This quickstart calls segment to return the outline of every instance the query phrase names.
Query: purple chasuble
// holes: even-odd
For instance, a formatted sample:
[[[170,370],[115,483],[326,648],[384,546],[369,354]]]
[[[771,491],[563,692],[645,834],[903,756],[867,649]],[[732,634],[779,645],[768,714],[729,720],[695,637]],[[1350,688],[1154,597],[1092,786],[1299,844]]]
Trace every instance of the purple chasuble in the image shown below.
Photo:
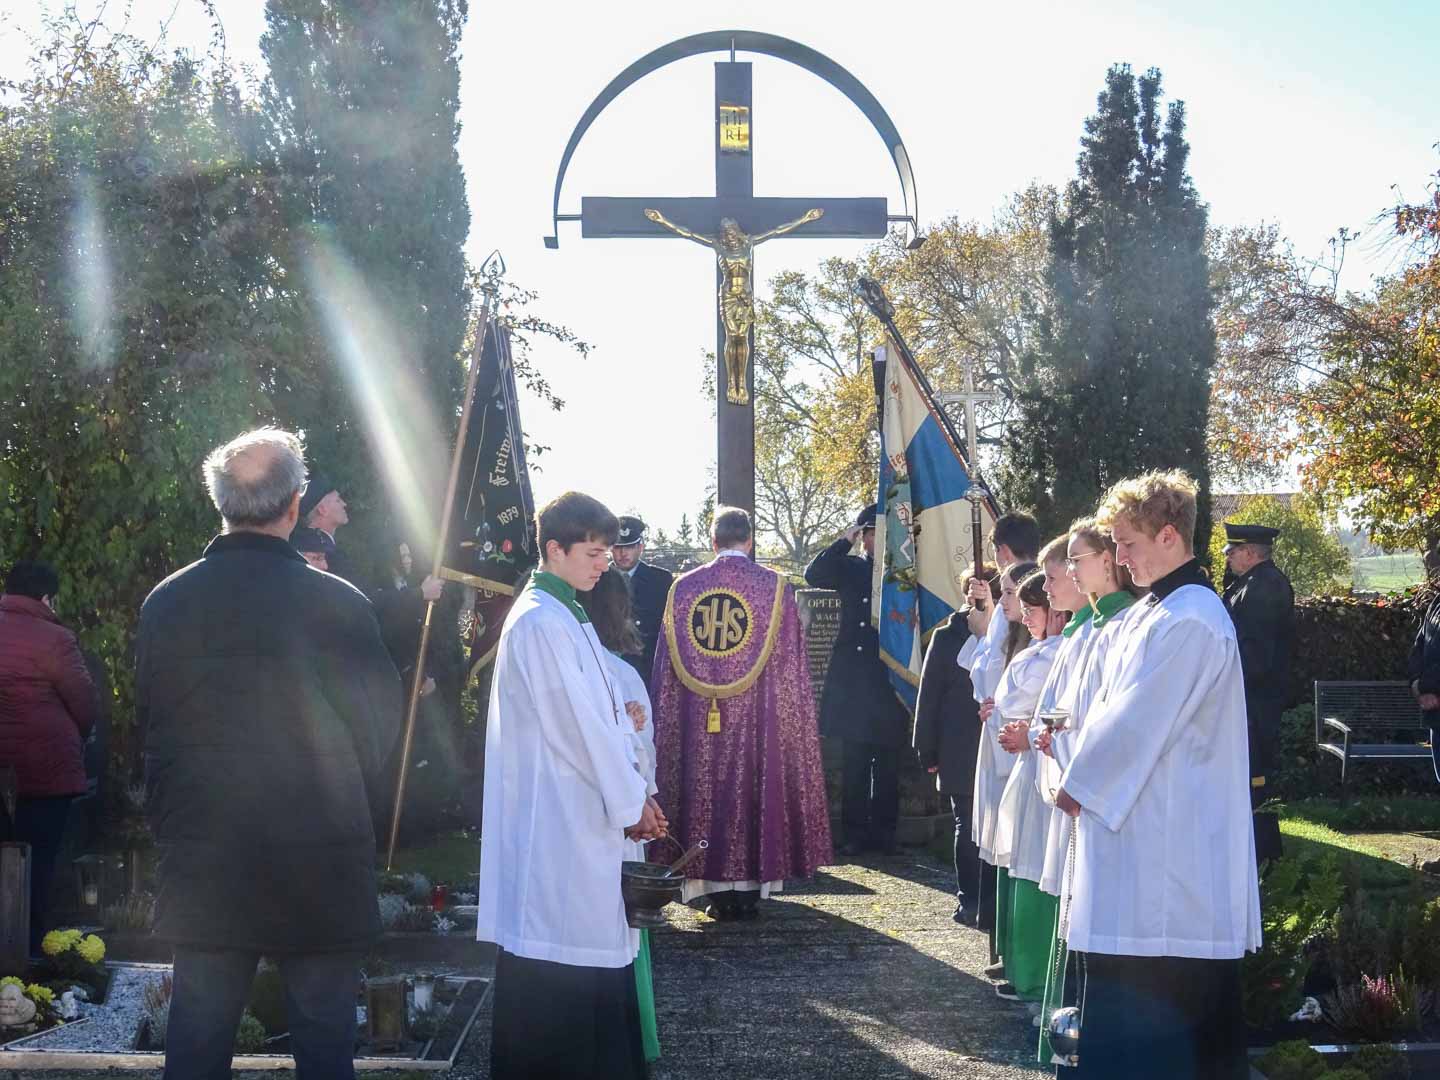
[[[833,858],[815,704],[793,589],[778,574],[743,557],[725,556],[676,580],[668,600],[652,675],[658,799],[668,818],[672,835],[685,847],[707,838],[710,849],[687,869],[688,876],[711,881],[768,881],[808,877]]]

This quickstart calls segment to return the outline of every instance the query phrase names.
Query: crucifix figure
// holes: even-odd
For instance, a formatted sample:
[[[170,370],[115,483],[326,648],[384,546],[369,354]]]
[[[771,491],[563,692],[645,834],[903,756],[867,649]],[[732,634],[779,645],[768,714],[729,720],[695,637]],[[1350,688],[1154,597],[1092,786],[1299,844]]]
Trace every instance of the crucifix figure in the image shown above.
[[[727,400],[734,405],[747,406],[751,403],[749,391],[750,339],[754,323],[753,248],[759,244],[823,217],[825,211],[820,208],[809,209],[800,217],[753,236],[746,234],[733,218],[722,218],[717,236],[704,236],[671,221],[657,209],[647,208],[644,212],[646,217],[678,235],[715,250],[721,283],[719,291],[719,307],[725,335],[723,351]]]
[[[714,136],[715,195],[687,197],[582,197],[580,215],[556,215],[556,221],[579,219],[583,238],[683,238],[715,250],[717,266],[716,359],[717,478],[718,502],[754,511],[755,480],[753,387],[755,246],[776,237],[882,239],[893,219],[888,215],[886,198],[826,197],[756,197],[753,188],[754,121],[751,64],[736,60],[715,63]],[[908,161],[888,119],[853,77],[800,45],[765,36],[738,32],[723,35],[725,48],[748,42],[820,74],[868,111],[902,167],[902,177],[908,177]],[[582,132],[619,89],[678,55],[662,49],[617,79],[591,107],[576,133]]]

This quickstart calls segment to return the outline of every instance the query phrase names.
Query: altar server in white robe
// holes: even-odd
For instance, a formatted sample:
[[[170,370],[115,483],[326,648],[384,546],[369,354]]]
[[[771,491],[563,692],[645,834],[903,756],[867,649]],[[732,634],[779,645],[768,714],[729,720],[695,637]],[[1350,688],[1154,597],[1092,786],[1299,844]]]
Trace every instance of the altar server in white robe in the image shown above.
[[[969,623],[978,643],[972,653],[961,652],[958,661],[970,674],[976,702],[982,703],[994,697],[1009,658],[1005,654],[1005,641],[1014,619],[1007,617],[1004,610],[992,603],[985,582],[973,578],[968,592],[972,607]],[[1032,516],[1013,511],[1000,516],[991,532],[991,543],[995,550],[998,567],[1002,573],[1012,565],[1035,562],[1040,544],[1038,524]]]
[[[995,988],[999,997],[1038,1000],[1043,992],[1047,959],[1054,926],[1053,898],[1038,893],[1038,866],[1043,864],[1043,833],[1037,838],[1037,822],[1034,754],[1029,747],[1029,732],[1063,641],[1060,633],[1069,613],[1052,609],[1043,588],[1044,573],[1036,570],[1021,583],[1022,620],[1034,642],[1011,666],[1030,658],[1037,673],[1045,673],[1040,692],[1032,700],[1028,714],[1009,716],[999,735],[1001,750],[1016,759],[1001,797],[995,833],[996,860],[1008,878],[1009,910],[1003,921],[1003,934],[998,947],[1004,958],[1005,981]]]
[[[662,836],[665,824],[628,747],[633,727],[607,665],[607,656],[575,594],[590,589],[604,572],[619,524],[604,506],[588,496],[567,492],[536,515],[542,564],[507,616],[498,649],[488,716],[477,938],[499,946],[494,994],[491,1075],[495,1080],[544,1077],[642,1078],[645,1072],[633,968],[637,942],[627,925],[619,884],[627,840]]]
[[[993,695],[981,702],[979,741],[972,812],[972,836],[984,862],[996,867],[995,836],[1000,800],[1015,759],[999,747],[999,736],[1006,720],[1032,712],[1049,668],[1048,658],[1030,650],[1029,633],[1021,622],[1018,586],[1012,571],[1023,577],[1037,569],[1035,563],[1017,563],[1001,575],[1001,598],[998,605],[997,618],[1007,611],[1014,617],[1008,620],[1011,628],[999,653],[1006,662]]]
[[[994,916],[987,930],[992,961],[985,973],[1003,979],[1002,945],[1010,904],[1008,877],[1004,867],[998,867],[994,849],[1000,799],[1013,764],[1013,757],[999,748],[999,732],[1007,720],[1032,711],[1049,663],[1037,662],[1035,654],[1025,655],[1031,639],[1021,620],[1018,582],[1037,568],[1031,561],[1011,565],[1000,577],[1001,595],[997,617],[1004,613],[1009,627],[1000,654],[1006,665],[998,681],[994,696],[981,702],[979,739],[972,809],[972,835],[981,859],[982,879],[993,884],[989,895],[982,891],[982,903],[988,903]],[[1007,997],[1013,996],[1003,985],[998,992]]]
[[[1068,713],[1062,727],[1052,735],[1041,730],[1033,741],[1039,750],[1037,786],[1050,811],[1041,888],[1044,892],[1059,897],[1073,820],[1053,803],[1065,767],[1070,762],[1086,715],[1100,692],[1126,615],[1134,609],[1138,589],[1126,568],[1115,561],[1115,543],[1090,517],[1073,523],[1068,538],[1063,587],[1085,599],[1084,623],[1074,634],[1077,649],[1064,697],[1055,703]]]
[[[1249,1074],[1241,1001],[1240,958],[1261,945],[1259,900],[1250,812],[1246,715],[1239,653],[1228,613],[1193,554],[1197,487],[1186,473],[1153,473],[1117,484],[1105,496],[1096,520],[1116,541],[1118,559],[1151,594],[1123,621],[1111,678],[1085,719],[1073,757],[1062,776],[1056,805],[1076,819],[1075,866],[1065,940],[1081,956],[1083,1017],[1077,1066],[1060,1074],[1115,1080],[1241,1080]]]
[[[1078,603],[1082,606],[1063,632],[1068,638],[1052,676],[1054,696],[1048,703],[1042,694],[1041,712],[1054,708],[1066,713],[1053,734],[1042,724],[1030,732],[1037,769],[1035,783],[1043,823],[1042,862],[1038,888],[1052,899],[1052,926],[1044,972],[1045,987],[1038,1024],[1042,1029],[1038,1060],[1050,1064],[1053,1054],[1044,1031],[1054,1010],[1075,1003],[1074,963],[1063,942],[1057,942],[1058,907],[1073,824],[1072,819],[1054,804],[1064,765],[1068,764],[1086,715],[1103,682],[1111,644],[1117,639],[1121,622],[1134,607],[1136,590],[1126,568],[1116,563],[1114,541],[1088,517],[1073,523],[1066,539],[1058,576],[1047,562],[1047,589],[1054,602]]]
[[[625,709],[627,746],[637,771],[645,778],[648,797],[657,795],[652,706],[644,679],[626,657],[643,654],[644,643],[634,617],[631,588],[622,571],[612,565],[589,591],[578,596],[599,641],[605,646],[607,671]],[[650,1064],[659,1059],[660,1049],[654,1001],[653,971],[648,928],[635,932],[639,946],[634,965],[644,1057]],[[626,839],[625,861],[645,862],[648,857],[641,840]]]

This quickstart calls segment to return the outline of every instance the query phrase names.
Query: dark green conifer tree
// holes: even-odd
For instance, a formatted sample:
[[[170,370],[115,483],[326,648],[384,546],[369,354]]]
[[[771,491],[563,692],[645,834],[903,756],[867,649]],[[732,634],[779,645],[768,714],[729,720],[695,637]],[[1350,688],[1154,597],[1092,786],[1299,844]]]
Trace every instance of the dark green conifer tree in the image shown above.
[[[285,211],[296,243],[282,255],[304,330],[296,346],[310,356],[313,381],[291,387],[287,400],[295,422],[306,429],[311,459],[319,470],[341,483],[356,508],[354,540],[379,531],[393,511],[382,494],[373,439],[374,416],[368,416],[336,327],[383,328],[387,370],[360,375],[376,384],[402,442],[444,452],[453,434],[462,391],[463,365],[458,361],[471,301],[463,247],[471,222],[457,150],[459,90],[458,50],[468,4],[462,0],[268,0],[262,51],[269,67],[262,98],[272,127],[278,170],[286,179]],[[348,270],[361,298],[314,269],[316,251]],[[443,480],[443,462],[410,463],[414,472]],[[433,417],[428,433],[415,426]]]
[[[1184,103],[1171,102],[1161,121],[1161,75],[1153,68],[1137,79],[1126,64],[1110,68],[1095,114],[1086,121],[1076,179],[1069,183],[1065,205],[1050,223],[1049,306],[1036,317],[1035,345],[1025,358],[1027,386],[1018,400],[1017,419],[1008,430],[999,479],[1006,504],[1036,509],[1047,533],[1059,532],[1075,517],[1091,512],[1102,491],[1119,479],[1154,468],[1184,468],[1198,480],[1202,493],[1196,550],[1205,550],[1209,531],[1209,479],[1205,436],[1215,339],[1204,241],[1207,213],[1188,174]]]

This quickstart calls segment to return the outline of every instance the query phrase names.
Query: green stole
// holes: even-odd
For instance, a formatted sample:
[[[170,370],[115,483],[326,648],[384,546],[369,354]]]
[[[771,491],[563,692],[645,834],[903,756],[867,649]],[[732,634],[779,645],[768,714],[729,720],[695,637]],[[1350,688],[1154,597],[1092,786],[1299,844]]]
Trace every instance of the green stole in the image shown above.
[[[1117,615],[1136,602],[1135,597],[1129,591],[1120,590],[1099,598],[1098,603],[1098,612],[1095,616],[1094,623],[1097,629],[1103,627]]]
[[[1073,614],[1071,619],[1061,631],[1063,637],[1069,638],[1090,620],[1095,611],[1088,602],[1081,610]]]
[[[575,588],[558,576],[547,571],[537,570],[532,576],[528,587],[548,594],[560,601],[582,625],[590,622],[588,615],[578,602]]]

